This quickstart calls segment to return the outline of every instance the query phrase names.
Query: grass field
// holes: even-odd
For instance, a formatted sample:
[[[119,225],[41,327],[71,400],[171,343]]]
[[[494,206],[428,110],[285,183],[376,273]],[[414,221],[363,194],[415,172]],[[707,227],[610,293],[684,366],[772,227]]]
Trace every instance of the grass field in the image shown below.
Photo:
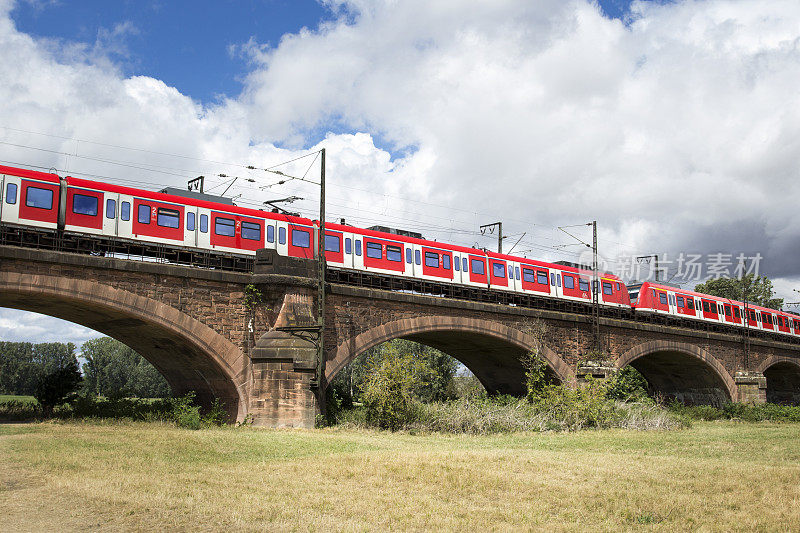
[[[0,394],[0,403],[15,401],[27,403],[36,403],[36,399],[32,396],[10,395],[4,395]]]
[[[692,429],[666,432],[589,431],[567,434],[514,434],[483,437],[403,434],[341,430],[285,431],[233,428],[193,431],[146,423],[57,423],[0,425],[0,514],[4,530],[322,530],[371,531],[377,529],[495,530],[546,529],[553,531],[597,530],[610,531],[629,530],[790,531],[800,525],[800,424],[697,423]]]

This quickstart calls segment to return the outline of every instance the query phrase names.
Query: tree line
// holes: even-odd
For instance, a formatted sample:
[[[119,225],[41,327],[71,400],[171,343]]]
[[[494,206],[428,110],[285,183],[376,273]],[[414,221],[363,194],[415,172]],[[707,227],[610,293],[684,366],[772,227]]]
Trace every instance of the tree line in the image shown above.
[[[35,396],[43,405],[59,403],[72,393],[80,391],[97,396],[127,396],[147,398],[161,398],[170,396],[170,387],[158,371],[140,355],[125,345],[111,338],[105,337],[87,341],[80,347],[80,358],[86,361],[79,366],[77,347],[72,343],[59,343],[0,342],[0,394]]]

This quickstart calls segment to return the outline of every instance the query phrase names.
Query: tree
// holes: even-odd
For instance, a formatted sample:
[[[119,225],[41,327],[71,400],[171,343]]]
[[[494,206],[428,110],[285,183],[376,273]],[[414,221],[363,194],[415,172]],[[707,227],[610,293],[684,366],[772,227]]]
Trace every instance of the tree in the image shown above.
[[[28,395],[34,395],[40,381],[47,375],[67,365],[75,356],[75,346],[70,343],[45,343],[37,344],[18,342],[0,342],[0,392],[7,394]]]
[[[457,397],[455,378],[460,364],[450,356],[430,347],[402,339],[395,339],[367,351],[348,365],[339,373],[331,384],[343,406],[349,406],[354,401],[360,401],[364,385],[373,369],[381,365],[387,354],[397,351],[412,357],[419,367],[419,371],[415,377],[412,386],[412,395],[422,401],[440,401]]]
[[[170,395],[170,388],[163,376],[148,362],[129,347],[109,337],[87,340],[81,347],[82,356],[86,361],[83,366],[85,384],[84,388],[92,394],[100,396],[118,396],[129,395],[141,397],[166,397]]]
[[[383,354],[381,361],[368,372],[363,388],[362,400],[366,409],[366,415],[367,421],[384,429],[396,430],[401,428],[403,424],[411,419],[413,414],[413,388],[422,370],[421,362],[409,354],[401,351],[397,345],[389,343]]]
[[[57,358],[51,358],[42,366],[45,370],[38,381],[34,395],[42,407],[44,416],[48,417],[52,415],[54,407],[70,399],[77,390],[82,380],[78,367],[78,362],[74,352],[75,348],[73,344],[69,343],[70,352],[68,357],[64,357],[62,351],[54,351],[57,347],[53,346],[53,353],[48,353],[47,356],[57,355]]]
[[[772,281],[765,277],[748,274],[740,278],[728,278],[710,279],[705,282],[695,286],[695,291],[698,292],[744,302],[745,300],[749,303],[773,309],[780,309],[783,305],[783,299],[774,297]]]

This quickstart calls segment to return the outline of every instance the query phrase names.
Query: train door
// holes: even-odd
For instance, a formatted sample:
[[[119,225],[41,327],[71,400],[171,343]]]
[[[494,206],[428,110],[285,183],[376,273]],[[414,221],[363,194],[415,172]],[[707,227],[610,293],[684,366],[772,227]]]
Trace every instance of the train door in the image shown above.
[[[21,179],[17,177],[6,175],[4,181],[4,187],[3,210],[2,214],[4,222],[16,223],[19,222],[19,207],[20,187]]]
[[[117,209],[116,236],[129,239],[133,237],[132,207],[133,203],[133,197],[128,195],[121,195],[117,195]]]
[[[354,253],[353,238],[353,234],[348,232],[343,234],[343,251],[342,264],[343,268],[353,269],[353,259]]]
[[[105,204],[105,208],[104,212],[102,234],[108,236],[113,236],[117,235],[119,200],[119,193],[104,192]]]
[[[265,248],[270,249],[276,249],[276,220],[266,219],[264,220],[265,228]]]
[[[288,233],[288,223],[284,221],[277,221],[276,226],[276,230],[277,235],[276,240],[276,249],[278,254],[284,256],[289,256]]]
[[[198,247],[198,213],[199,209],[191,206],[186,206],[185,215],[184,245],[191,247]]]

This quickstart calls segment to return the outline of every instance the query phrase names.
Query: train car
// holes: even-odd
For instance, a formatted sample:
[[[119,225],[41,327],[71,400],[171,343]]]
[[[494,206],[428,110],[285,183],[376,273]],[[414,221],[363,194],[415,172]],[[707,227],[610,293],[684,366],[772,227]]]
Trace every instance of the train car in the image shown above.
[[[637,296],[632,305],[636,312],[664,314],[701,321],[724,324],[741,328],[747,327],[759,330],[800,337],[800,318],[787,313],[723,298],[656,283],[646,282],[640,288]]]

